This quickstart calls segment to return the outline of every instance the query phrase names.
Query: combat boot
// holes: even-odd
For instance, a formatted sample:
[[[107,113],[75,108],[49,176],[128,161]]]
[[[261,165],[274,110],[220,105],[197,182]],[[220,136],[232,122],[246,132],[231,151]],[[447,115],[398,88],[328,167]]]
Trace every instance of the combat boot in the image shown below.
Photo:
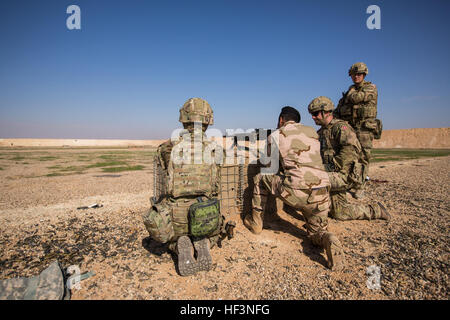
[[[212,265],[212,258],[210,252],[210,242],[208,238],[203,238],[203,239],[195,241],[194,242],[194,246],[197,253],[197,267],[198,271],[208,271],[211,269]]]
[[[255,234],[259,234],[262,232],[263,226],[263,211],[257,210],[258,209],[253,209],[251,214],[247,214],[245,218],[244,219],[244,224],[251,232]]]
[[[377,202],[377,203],[380,208],[380,215],[379,219],[381,219],[389,221],[391,219],[391,215],[390,214],[386,208],[381,202]]]
[[[333,233],[327,232],[322,236],[322,242],[325,249],[326,250],[328,267],[334,271],[340,271],[344,268],[345,262],[344,252],[341,244],[337,237]]]
[[[182,236],[178,238],[176,247],[177,251],[178,261],[178,268],[181,276],[187,276],[197,273],[198,269],[197,263],[194,257],[194,249],[191,241],[188,236]]]

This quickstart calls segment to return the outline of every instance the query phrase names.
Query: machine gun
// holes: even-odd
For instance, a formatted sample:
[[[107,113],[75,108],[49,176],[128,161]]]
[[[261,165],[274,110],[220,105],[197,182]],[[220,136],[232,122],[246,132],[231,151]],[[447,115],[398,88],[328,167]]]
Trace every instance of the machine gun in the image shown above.
[[[267,139],[274,130],[275,129],[269,129],[257,128],[250,132],[242,133],[234,133],[230,135],[223,136],[224,138],[228,138],[233,137],[233,142],[230,147],[232,150],[235,146],[237,151],[245,151],[249,152],[254,151],[246,145],[245,146],[246,142],[253,143],[257,141],[267,141]],[[257,154],[252,154],[256,159],[260,159],[260,149],[256,149]]]

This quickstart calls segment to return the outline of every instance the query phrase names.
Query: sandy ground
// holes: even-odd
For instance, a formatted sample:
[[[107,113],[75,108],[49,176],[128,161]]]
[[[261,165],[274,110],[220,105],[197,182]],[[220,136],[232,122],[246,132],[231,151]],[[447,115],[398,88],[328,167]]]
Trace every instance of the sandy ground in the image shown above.
[[[72,291],[72,299],[341,299],[449,299],[449,171],[450,157],[373,164],[370,170],[371,181],[368,185],[366,193],[369,199],[382,200],[394,217],[390,222],[380,220],[340,222],[330,219],[330,230],[338,235],[345,248],[346,267],[341,273],[326,269],[325,253],[312,245],[307,238],[301,215],[278,210],[278,214],[266,217],[265,230],[257,237],[245,229],[238,213],[229,217],[237,222],[235,237],[212,249],[213,270],[188,277],[181,277],[176,270],[176,258],[168,252],[166,247],[151,240],[142,222],[141,214],[149,208],[149,198],[152,194],[152,173],[150,169],[109,174],[93,169],[82,174],[48,177],[39,175],[51,162],[4,167],[0,172],[0,279],[36,275],[57,258],[63,266],[78,265],[82,271],[94,271],[96,275],[82,282],[81,289]],[[375,278],[367,273],[368,268],[380,270],[380,286],[368,288],[367,281]],[[82,210],[76,208],[95,203],[103,204],[102,208]]]

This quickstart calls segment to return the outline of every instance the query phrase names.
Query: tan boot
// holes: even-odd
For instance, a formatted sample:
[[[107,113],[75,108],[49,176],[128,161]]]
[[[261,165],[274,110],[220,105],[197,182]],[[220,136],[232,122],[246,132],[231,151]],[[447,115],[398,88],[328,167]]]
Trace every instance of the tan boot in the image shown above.
[[[322,242],[325,249],[326,250],[328,266],[331,270],[336,271],[341,271],[344,267],[345,263],[345,259],[344,254],[341,243],[338,239],[333,233],[328,232],[323,235]]]
[[[262,232],[263,226],[263,211],[253,209],[251,214],[247,214],[245,218],[244,219],[244,224],[251,232],[255,234],[259,234]]]
[[[191,241],[189,237],[185,236],[178,237],[176,249],[178,257],[178,266],[179,272],[181,276],[187,276],[197,273],[198,269],[197,263],[194,257],[194,248]]]
[[[389,221],[391,219],[391,215],[390,214],[386,208],[381,202],[377,202],[377,203],[380,208],[380,217],[377,218],[380,219],[381,219]]]
[[[366,220],[379,219],[380,219],[388,221],[391,219],[391,215],[383,204],[384,203],[378,202],[374,202],[369,205],[371,208],[371,216],[366,218],[368,219]]]
[[[194,241],[194,246],[197,253],[197,261],[198,271],[208,271],[211,269],[212,265],[212,258],[210,252],[210,242],[208,238],[203,238],[202,240],[198,240]]]

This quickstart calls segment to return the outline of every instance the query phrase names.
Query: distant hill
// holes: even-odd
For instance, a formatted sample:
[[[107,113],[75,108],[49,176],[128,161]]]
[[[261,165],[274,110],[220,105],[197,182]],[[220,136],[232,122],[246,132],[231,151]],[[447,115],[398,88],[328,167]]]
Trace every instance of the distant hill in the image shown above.
[[[419,128],[415,129],[384,130],[380,140],[374,140],[374,148],[416,148],[439,149],[450,149],[450,128]],[[157,146],[165,140],[119,140],[97,139],[0,139],[0,147],[104,147],[108,146],[121,147],[146,146]]]
[[[374,140],[374,148],[416,148],[439,149],[450,149],[450,128],[426,128],[406,129],[386,130],[382,132],[381,140]]]
[[[108,139],[0,139],[0,147],[140,147],[144,146],[155,147],[166,140],[130,140]]]

